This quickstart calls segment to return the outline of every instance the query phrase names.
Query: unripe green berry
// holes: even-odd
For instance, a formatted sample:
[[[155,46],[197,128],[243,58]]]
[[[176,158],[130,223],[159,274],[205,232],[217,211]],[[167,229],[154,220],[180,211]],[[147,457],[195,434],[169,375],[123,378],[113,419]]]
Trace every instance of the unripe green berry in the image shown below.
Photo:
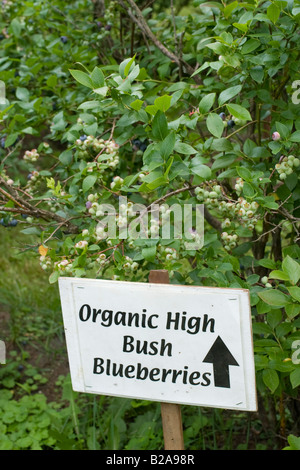
[[[300,163],[300,160],[297,158],[295,158],[295,160],[293,162],[294,167],[299,167]]]

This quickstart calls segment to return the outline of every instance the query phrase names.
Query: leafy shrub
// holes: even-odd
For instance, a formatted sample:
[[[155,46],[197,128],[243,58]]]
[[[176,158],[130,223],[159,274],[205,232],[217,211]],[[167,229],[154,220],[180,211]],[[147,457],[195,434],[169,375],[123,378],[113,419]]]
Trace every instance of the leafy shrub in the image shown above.
[[[299,173],[300,111],[297,95],[299,2],[246,3],[212,4],[195,0],[184,15],[171,9],[171,14],[146,10],[142,16],[136,2],[111,2],[101,17],[93,17],[92,4],[87,1],[39,3],[30,6],[15,2],[5,10],[1,25],[7,31],[1,41],[0,66],[2,80],[6,83],[7,100],[1,107],[2,130],[1,169],[1,224],[7,228],[22,225],[24,234],[37,234],[40,238],[40,246],[34,248],[52,284],[61,276],[96,277],[146,282],[149,269],[166,268],[173,283],[250,289],[258,389],[265,405],[260,410],[262,422],[279,412],[280,419],[270,424],[284,435],[285,413],[300,431],[298,407],[300,367],[296,350],[299,339],[300,288],[299,207]],[[145,204],[149,218],[152,203],[205,204],[205,244],[201,250],[187,250],[185,243],[188,238],[166,240],[161,235],[159,223],[148,226],[147,238],[104,237],[104,228],[99,227],[104,202],[117,210],[118,228],[135,217],[134,204]],[[275,395],[276,410],[266,413],[268,398],[270,393]],[[119,208],[117,202],[120,196],[127,197],[127,204]],[[132,20],[138,31],[135,36]]]

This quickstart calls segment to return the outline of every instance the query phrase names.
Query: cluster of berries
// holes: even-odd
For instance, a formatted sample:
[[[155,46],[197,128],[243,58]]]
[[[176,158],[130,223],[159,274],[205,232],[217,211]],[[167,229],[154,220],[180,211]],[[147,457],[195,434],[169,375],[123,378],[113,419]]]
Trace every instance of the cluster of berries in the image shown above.
[[[272,288],[272,286],[270,282],[269,284],[269,280],[267,276],[265,276],[261,278],[261,282],[266,286],[264,287]]]
[[[99,40],[103,39],[106,35],[108,35],[112,28],[112,23],[113,23],[116,16],[116,9],[117,5],[116,2],[111,0],[111,1],[107,3],[107,5],[105,9],[104,16],[103,18],[100,18],[104,21],[97,21],[97,26],[99,30],[99,34],[98,39]]]
[[[283,180],[295,170],[293,169],[299,167],[300,163],[300,160],[292,155],[287,156],[289,157],[281,157],[280,161],[281,162],[277,164],[276,163],[275,168],[279,174],[280,181],[281,180]]]
[[[107,159],[107,164],[110,169],[115,169],[119,163],[119,157],[118,153],[119,145],[113,140],[106,140],[89,135],[90,136],[82,135],[75,143],[78,149],[78,154],[80,158],[95,157],[97,153],[101,153],[97,160],[98,164]]]
[[[222,232],[221,237],[224,243],[224,249],[228,251],[232,250],[237,245],[238,237],[236,234],[229,234],[226,232]]]
[[[223,218],[221,225],[223,229],[229,229],[229,227],[234,234],[229,234],[223,231],[222,238],[225,244],[225,249],[229,250],[236,246],[238,236],[233,232],[241,225],[251,230],[253,230],[258,220],[258,216],[257,212],[260,205],[255,201],[249,202],[244,198],[240,196],[237,200],[226,200],[223,195],[221,185],[216,184],[211,187],[205,185],[202,187],[197,187],[195,190],[197,200],[203,203],[209,209],[217,209]],[[244,184],[243,178],[237,178],[235,185],[235,189],[239,195],[240,194]]]
[[[108,260],[105,253],[100,253],[96,260],[97,263],[102,267],[108,263]]]
[[[260,205],[255,201],[249,202],[245,199],[243,197],[239,197],[237,201],[230,202],[220,201],[220,210],[227,218],[223,222],[223,227],[227,227],[232,226],[232,222],[236,217],[238,220],[237,226],[241,225],[251,230],[253,230],[258,220],[257,215],[257,211]]]
[[[139,139],[135,139],[131,141],[133,150],[139,152],[139,151],[144,152],[147,148],[148,144],[148,140],[142,141]]]
[[[28,181],[26,186],[25,189],[28,194],[32,194],[35,188],[36,184],[40,179],[40,175],[38,171],[35,170],[28,174],[27,179]]]
[[[125,262],[122,266],[126,273],[132,272],[136,272],[139,266],[137,262],[133,261],[130,257],[126,256],[125,257]]]
[[[229,119],[228,118],[224,112],[221,112],[219,115],[223,121],[224,127],[232,128],[236,125],[242,126],[247,122],[233,116]]]
[[[98,202],[100,195],[96,193],[94,194],[89,194],[87,201],[85,205],[87,210],[90,215],[98,217],[102,217],[104,214],[103,207],[101,203],[98,203]]]
[[[242,178],[237,178],[235,185],[235,189],[238,194],[240,194],[243,188],[244,182]]]
[[[13,6],[13,2],[10,0],[2,0],[1,4],[1,8],[2,12],[6,12]]]
[[[172,261],[178,259],[178,254],[175,248],[167,247],[160,244],[158,246],[157,256],[159,260],[166,261]]]
[[[4,226],[5,227],[14,227],[18,224],[18,220],[11,218],[1,218],[0,221],[0,225]]]
[[[49,256],[45,256],[43,255],[39,257],[40,263],[40,265],[42,269],[46,271],[51,269],[52,265],[52,264],[51,260]],[[57,264],[59,264],[58,262]]]
[[[59,202],[56,197],[50,197],[52,198],[47,201],[48,208],[50,211],[54,213],[58,211],[60,206]]]
[[[205,203],[206,207],[209,209],[211,209],[219,206],[219,200],[222,196],[222,193],[221,186],[216,184],[211,187],[213,188],[207,187],[209,186],[199,187],[195,188],[196,199],[200,202]]]
[[[123,183],[123,179],[119,176],[115,176],[115,178],[114,176],[110,185],[110,187],[113,191],[113,189],[116,190],[120,189]]]
[[[9,177],[6,173],[5,169],[3,169],[0,173],[1,176],[7,184],[12,185],[14,184],[14,180]]]
[[[39,157],[39,155],[36,149],[32,149],[31,151],[27,150],[24,155],[23,158],[24,160],[32,162],[36,162]]]

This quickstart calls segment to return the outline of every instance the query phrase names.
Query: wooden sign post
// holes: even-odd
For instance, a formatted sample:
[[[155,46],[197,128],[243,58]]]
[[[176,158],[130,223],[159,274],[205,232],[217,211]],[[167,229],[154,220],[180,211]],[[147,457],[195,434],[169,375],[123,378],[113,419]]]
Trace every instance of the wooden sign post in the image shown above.
[[[181,407],[179,404],[167,403],[161,402],[161,413],[163,429],[164,439],[164,446],[165,450],[184,450],[184,444],[182,423],[181,412]],[[152,270],[149,274],[149,283],[158,283],[169,284],[169,275],[167,270]]]

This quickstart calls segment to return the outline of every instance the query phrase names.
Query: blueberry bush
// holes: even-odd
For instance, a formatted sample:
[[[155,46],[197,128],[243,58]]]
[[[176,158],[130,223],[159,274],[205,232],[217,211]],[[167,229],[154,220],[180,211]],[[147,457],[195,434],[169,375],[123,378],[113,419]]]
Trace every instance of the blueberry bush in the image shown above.
[[[2,1],[3,14],[0,23],[0,78],[5,86],[5,98],[0,106],[0,201],[1,225],[8,231],[17,225],[22,234],[38,236],[38,244],[26,248],[39,257],[41,269],[49,273],[49,283],[56,283],[59,275],[147,282],[150,269],[168,269],[172,283],[250,289],[260,420],[265,429],[271,429],[283,445],[297,440],[300,432],[299,386],[300,382],[300,184],[300,105],[298,80],[300,1],[205,2],[198,0],[188,2],[98,1],[79,0],[72,2],[35,0],[30,2]],[[137,205],[146,206],[149,219],[153,203],[161,205],[161,219],[170,217],[169,205],[204,204],[205,232],[203,248],[196,250],[186,249],[187,237],[166,239],[161,236],[161,221],[151,220],[144,238],[109,237],[100,222],[104,216],[103,203],[116,208],[118,229],[135,218]],[[127,201],[119,207],[120,195]]]

